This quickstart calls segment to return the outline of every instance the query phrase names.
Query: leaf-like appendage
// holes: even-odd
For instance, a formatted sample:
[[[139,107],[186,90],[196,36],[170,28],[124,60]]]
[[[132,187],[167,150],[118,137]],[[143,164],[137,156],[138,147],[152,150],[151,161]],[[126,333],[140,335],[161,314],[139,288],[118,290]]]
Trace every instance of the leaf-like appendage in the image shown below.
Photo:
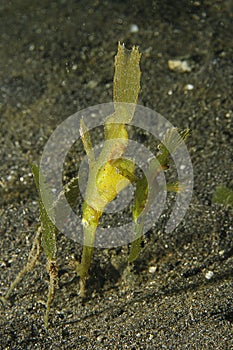
[[[43,176],[38,166],[32,163],[31,167],[34,177],[39,196],[39,200],[40,216],[42,233],[41,236],[41,242],[46,258],[50,260],[54,260],[56,256],[56,234],[57,230],[55,225],[51,220],[47,212],[41,197],[40,188],[40,184],[43,184],[43,190],[45,194],[45,198],[47,203],[51,203],[51,213],[53,210],[53,199],[52,194],[50,190],[44,181]]]
[[[125,44],[121,45],[119,42],[118,47],[118,52],[115,58],[115,64],[114,87],[114,102],[123,102],[128,103],[137,104],[138,96],[140,88],[140,78],[141,74],[139,64],[141,55],[138,50],[138,47],[133,46],[132,50],[127,50],[124,45]]]
[[[95,160],[94,150],[93,147],[89,130],[85,124],[83,119],[81,119],[80,124],[80,133],[84,148],[88,157],[90,167],[91,166],[92,166]]]
[[[143,228],[146,216],[154,200],[161,189],[158,185],[156,179],[159,173],[160,172],[167,169],[169,160],[170,152],[174,153],[180,146],[190,133],[188,129],[183,130],[179,134],[176,128],[170,128],[165,134],[163,138],[161,143],[158,148],[159,152],[156,158],[152,158],[149,164],[148,170],[144,176],[136,182],[136,190],[135,199],[132,211],[133,217],[135,224],[135,239],[132,243],[129,258],[129,262],[131,263],[137,258],[141,248],[141,244],[143,232]],[[178,183],[170,183],[164,190],[172,191],[177,192],[181,191],[185,188]]]
[[[162,141],[158,147],[159,151],[158,155],[157,153],[157,158],[161,166],[166,168],[166,167],[168,163],[169,155],[175,153],[185,139],[190,135],[190,131],[189,129],[185,129],[182,131],[178,132],[178,128],[172,128],[167,130],[167,131],[162,139]]]

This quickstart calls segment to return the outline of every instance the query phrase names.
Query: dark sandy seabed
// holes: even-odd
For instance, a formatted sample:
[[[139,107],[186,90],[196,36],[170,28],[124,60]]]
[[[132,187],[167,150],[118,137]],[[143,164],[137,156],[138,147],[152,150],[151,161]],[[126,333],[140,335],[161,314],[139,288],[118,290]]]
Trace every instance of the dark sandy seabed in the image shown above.
[[[169,215],[168,209],[149,232],[143,249],[130,279],[122,283],[120,266],[127,258],[127,247],[107,250],[96,250],[92,264],[86,301],[81,302],[78,296],[78,279],[68,267],[69,259],[80,256],[82,247],[62,234],[58,236],[59,287],[51,311],[50,329],[46,331],[43,324],[48,278],[45,268],[45,257],[41,256],[34,270],[26,276],[12,294],[9,307],[1,308],[0,349],[233,349],[233,297],[232,290],[233,235],[232,208],[212,203],[212,196],[219,183],[233,189],[232,170],[232,102],[231,98],[232,78],[232,1],[65,1],[18,1],[0,1],[1,60],[1,113],[0,117],[1,167],[0,197],[1,203],[1,293],[5,294],[11,282],[26,261],[31,246],[39,216],[36,191],[29,164],[33,161],[38,162],[44,146],[55,127],[76,111],[100,103],[112,101],[113,62],[119,39],[129,48],[136,44],[143,53],[141,63],[142,77],[139,103],[159,112],[178,128],[191,128],[192,134],[187,143],[194,169],[194,191],[190,206],[181,224],[172,234],[166,233],[164,228]],[[192,71],[184,73],[169,70],[168,59],[186,60]],[[132,24],[138,25],[138,31],[132,32]],[[187,84],[194,85],[189,90]]]

